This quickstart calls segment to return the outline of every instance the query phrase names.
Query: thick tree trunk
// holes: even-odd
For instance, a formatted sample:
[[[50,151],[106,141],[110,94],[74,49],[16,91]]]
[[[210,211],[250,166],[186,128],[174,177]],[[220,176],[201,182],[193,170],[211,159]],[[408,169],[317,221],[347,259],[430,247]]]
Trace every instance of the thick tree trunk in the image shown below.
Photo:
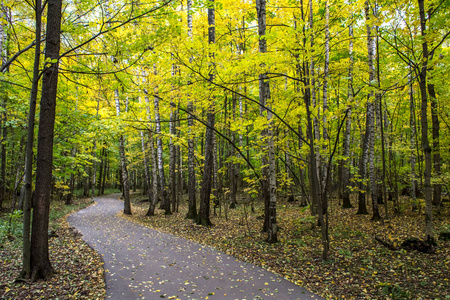
[[[267,146],[265,150],[267,154],[263,155],[263,164],[267,166],[263,168],[263,175],[266,187],[264,191],[265,201],[265,224],[264,228],[267,232],[267,240],[269,243],[273,243],[277,242],[276,202],[276,166],[274,142],[274,134],[273,130],[271,106],[269,102],[270,96],[270,85],[266,73],[264,73],[259,75],[259,92],[261,107],[260,112],[262,115],[265,110],[267,114],[268,126],[265,132],[267,139]],[[259,48],[260,53],[267,53],[266,28],[266,0],[256,0],[256,7],[258,22]],[[264,106],[268,108],[267,110],[263,108]]]
[[[61,10],[62,4],[62,0],[49,0],[47,3],[48,11],[47,18],[46,53],[45,57],[49,60],[56,60],[56,62],[46,63],[43,76],[42,91],[40,106],[40,120],[39,124],[37,158],[36,171],[35,197],[33,203],[33,210],[31,244],[31,280],[34,281],[41,278],[46,279],[53,274],[53,269],[50,263],[48,249],[48,231],[50,200],[51,196],[52,178],[53,145],[56,101],[58,78],[58,62],[60,46]]]
[[[369,145],[368,153],[369,171],[369,187],[371,198],[373,214],[372,216],[372,220],[380,220],[381,218],[379,211],[376,193],[375,163],[374,161],[375,133],[375,120],[374,116],[375,112],[374,107],[374,95],[371,91],[368,96],[367,109],[367,114],[366,133]],[[369,73],[369,84],[372,85],[375,79],[374,56],[375,46],[374,39],[372,35],[372,29],[369,23],[371,19],[370,12],[369,2],[365,1],[365,12],[367,36],[368,61]]]
[[[200,207],[199,212],[195,221],[198,225],[208,226],[212,225],[210,218],[210,201],[213,177],[214,156],[213,152],[214,148],[213,142],[214,138],[215,114],[214,99],[211,95],[210,104],[207,113],[207,125],[205,137],[205,152],[204,157],[205,157],[201,191],[200,196]],[[208,40],[209,44],[215,43],[215,7],[214,0],[209,0],[208,7]],[[214,65],[214,53],[210,53],[211,66],[209,72],[209,80],[211,83],[214,79],[215,66]]]
[[[119,150],[121,169],[121,174],[123,191],[124,201],[124,214],[131,215],[130,190],[130,185],[128,173],[127,166],[125,151],[125,139],[122,133],[119,137]],[[119,92],[116,88],[114,92],[115,94],[115,99],[116,111],[118,118],[120,114],[120,103]]]
[[[145,171],[148,176],[147,181],[148,187],[149,207],[147,211],[146,216],[154,216],[157,203],[159,198],[158,180],[157,171],[158,173],[158,168],[156,151],[154,146],[152,128],[148,129],[148,141],[150,156],[151,163],[152,167],[150,176],[149,162],[147,160],[146,165],[146,171]],[[146,108],[146,116],[149,123],[151,123],[151,119],[150,102],[147,89],[144,88],[144,96]],[[143,77],[146,78],[146,73],[143,71]],[[146,160],[148,157],[148,155],[143,155]],[[146,149],[145,145],[142,145],[143,149]]]
[[[422,144],[423,151],[425,158],[424,181],[424,192],[426,208],[425,211],[425,234],[426,240],[433,240],[434,238],[433,234],[432,213],[432,193],[431,180],[432,158],[432,150],[429,144],[428,133],[428,115],[427,111],[428,107],[427,90],[427,79],[428,53],[428,47],[426,33],[426,20],[425,15],[424,0],[418,0],[420,19],[421,23],[422,47],[422,54],[423,60],[422,67],[419,74],[419,86],[421,94],[421,122]]]
[[[32,87],[30,95],[27,128],[27,139],[25,159],[25,172],[24,179],[20,194],[20,202],[23,202],[23,242],[22,269],[20,277],[25,278],[29,278],[31,275],[31,251],[30,236],[31,214],[32,179],[32,168],[34,136],[34,127],[35,121],[36,103],[38,91],[39,72],[41,44],[41,0],[36,0],[35,16],[36,20],[35,37],[36,41],[34,57],[33,76]]]

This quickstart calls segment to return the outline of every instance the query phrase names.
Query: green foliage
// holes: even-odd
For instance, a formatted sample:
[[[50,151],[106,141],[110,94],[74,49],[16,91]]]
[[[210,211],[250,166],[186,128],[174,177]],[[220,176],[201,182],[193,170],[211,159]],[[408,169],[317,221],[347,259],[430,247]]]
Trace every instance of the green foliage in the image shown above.
[[[5,217],[0,219],[0,240],[3,244],[7,240],[13,241],[21,237],[22,235],[22,211],[18,210],[16,210],[12,213],[8,213]]]
[[[396,284],[392,284],[388,282],[386,283],[381,282],[379,285],[382,289],[382,292],[384,296],[388,296],[392,299],[407,299],[411,298],[411,292],[403,289],[399,286]]]

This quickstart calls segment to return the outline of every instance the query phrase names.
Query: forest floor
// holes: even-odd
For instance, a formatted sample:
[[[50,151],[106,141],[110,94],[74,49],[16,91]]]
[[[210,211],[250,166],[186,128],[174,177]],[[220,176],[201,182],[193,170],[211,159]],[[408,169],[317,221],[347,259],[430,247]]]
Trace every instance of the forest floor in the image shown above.
[[[145,216],[149,202],[142,202],[144,196],[133,194],[133,215],[125,217],[155,229],[174,234],[205,245],[212,246],[221,251],[279,274],[289,280],[319,295],[332,299],[450,299],[450,241],[439,241],[435,254],[427,254],[416,251],[390,250],[373,239],[377,236],[396,245],[411,237],[424,238],[424,212],[411,212],[409,200],[404,197],[401,201],[401,215],[379,222],[370,221],[371,215],[356,215],[356,208],[342,209],[338,206],[337,200],[330,204],[330,218],[329,229],[331,244],[330,258],[326,261],[322,260],[322,249],[319,228],[313,226],[315,222],[308,210],[300,207],[298,203],[281,202],[277,207],[278,235],[279,242],[274,244],[265,243],[265,234],[261,232],[263,208],[261,204],[255,203],[255,212],[251,212],[250,204],[241,204],[235,209],[223,210],[210,218],[214,226],[207,228],[196,225],[190,220],[184,218],[187,211],[187,203],[181,203],[179,211],[171,216],[164,216],[163,211],[157,210],[157,215],[149,218]],[[450,231],[450,205],[446,202],[439,215],[434,214],[434,227],[437,233],[444,230]]]
[[[324,263],[321,258],[320,233],[308,211],[300,207],[298,203],[280,202],[277,208],[279,231],[279,242],[275,244],[264,243],[265,234],[261,233],[263,207],[255,201],[255,212],[251,212],[249,204],[240,204],[237,209],[229,210],[217,211],[218,216],[211,217],[214,226],[207,228],[195,225],[192,221],[185,219],[187,203],[181,203],[179,212],[167,217],[159,209],[156,217],[145,217],[148,204],[141,195],[133,194],[133,215],[127,217],[144,225],[214,247],[221,251],[279,274],[291,281],[329,299],[450,299],[450,241],[438,241],[437,254],[426,254],[416,251],[391,251],[373,239],[376,235],[397,244],[409,237],[423,237],[424,219],[423,212],[411,212],[408,198],[402,198],[402,214],[387,221],[377,222],[370,221],[370,215],[356,215],[356,208],[342,210],[334,199],[330,207],[330,228],[331,248],[330,259]],[[21,250],[20,237],[8,239],[4,231],[8,222],[5,214],[0,216],[0,295],[1,299],[103,299],[105,292],[101,257],[86,244],[68,226],[63,216],[72,211],[91,204],[90,200],[78,200],[74,207],[66,207],[60,203],[52,205],[51,228],[58,236],[50,239],[51,260],[56,273],[49,281],[13,283],[21,268]],[[437,233],[444,230],[450,230],[450,206],[446,202],[439,215],[434,214],[434,226]],[[18,236],[19,228],[12,228],[12,234]]]
[[[20,217],[13,217],[10,224],[8,214],[4,213],[0,214],[0,275],[0,299],[104,299],[105,289],[103,264],[101,256],[84,242],[78,233],[71,228],[66,221],[67,214],[86,207],[92,204],[91,199],[75,199],[73,205],[67,206],[61,201],[52,202],[49,228],[52,236],[49,241],[50,258],[55,274],[47,281],[39,281],[32,283],[27,281],[15,282],[20,273],[22,265],[22,257],[21,226]]]

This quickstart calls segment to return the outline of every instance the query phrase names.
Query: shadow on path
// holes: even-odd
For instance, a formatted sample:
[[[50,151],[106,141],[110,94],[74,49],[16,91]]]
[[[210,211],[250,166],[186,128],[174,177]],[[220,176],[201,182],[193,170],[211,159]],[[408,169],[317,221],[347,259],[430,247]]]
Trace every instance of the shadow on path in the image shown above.
[[[123,202],[118,200],[119,194],[95,198],[97,204],[68,216],[68,222],[83,234],[83,239],[103,256],[105,270],[106,288],[106,299],[115,299],[237,299],[324,299],[276,275],[254,265],[237,260],[233,257],[219,252],[210,247],[201,245],[173,235],[157,231],[116,216],[123,208]]]

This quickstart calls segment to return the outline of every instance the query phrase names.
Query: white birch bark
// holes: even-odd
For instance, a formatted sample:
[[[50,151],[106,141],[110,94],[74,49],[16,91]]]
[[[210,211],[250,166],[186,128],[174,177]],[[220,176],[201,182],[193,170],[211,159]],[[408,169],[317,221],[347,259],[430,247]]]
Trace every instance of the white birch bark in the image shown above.
[[[4,65],[7,61],[8,52],[7,49],[8,31],[8,27],[7,25],[9,21],[8,20],[7,9],[4,5],[2,0],[0,6],[0,61],[1,65]]]
[[[151,186],[149,182],[149,190],[151,188],[152,194],[151,200],[148,211],[146,215],[149,216],[153,216],[159,197],[158,180],[158,176],[157,174],[158,170],[156,152],[154,145],[153,136],[152,132],[153,128],[150,128],[148,132],[149,134],[149,142],[148,142],[150,153],[150,158],[152,162],[152,168],[151,172],[152,176]],[[151,123],[150,101],[148,97],[148,93],[146,89],[144,89],[145,96],[144,97],[146,105],[147,120]]]
[[[313,109],[314,113],[313,124],[314,140],[319,141],[320,139],[320,134],[318,122],[319,114],[319,107],[317,107],[316,92],[315,88],[316,84],[315,74],[314,49],[314,29],[313,6],[313,1],[309,0],[309,15],[310,45],[311,49],[310,51],[311,55],[310,60],[310,86],[311,102]],[[318,146],[315,146],[316,166],[317,177],[320,185],[320,152]],[[313,214],[317,214],[318,204],[313,201],[311,206],[311,210]]]
[[[154,108],[156,128],[157,140],[157,161],[158,165],[159,177],[161,187],[161,191],[163,206],[166,215],[170,215],[170,204],[169,199],[167,193],[165,175],[164,171],[163,158],[162,140],[161,135],[161,125],[160,120],[159,103],[159,99],[158,95],[155,95],[154,100]]]
[[[369,149],[368,150],[369,174],[370,186],[369,186],[372,203],[373,213],[372,219],[377,220],[381,219],[379,212],[377,199],[376,194],[376,183],[375,176],[374,155],[375,134],[374,101],[374,94],[372,90],[368,95],[367,106],[367,127],[366,133],[368,136]],[[369,84],[372,86],[375,82],[375,67],[374,69],[375,46],[374,39],[372,35],[372,28],[368,22],[370,19],[370,11],[369,2],[365,1],[365,8],[366,21],[367,37],[368,58],[369,76]]]
[[[330,53],[329,41],[330,37],[329,36],[329,4],[327,0],[325,3],[325,16],[326,20],[325,29],[325,59],[324,68],[323,91],[323,115],[322,120],[323,124],[323,139],[324,143],[323,148],[325,151],[327,147],[328,134],[327,129],[327,121],[326,112],[328,109],[328,101],[327,96],[328,88],[329,66],[329,51]],[[322,185],[323,189],[322,193],[327,193],[326,189],[327,171],[327,155],[323,155],[322,160],[323,160],[322,173]],[[326,196],[322,199],[327,199]]]
[[[345,161],[342,168],[343,200],[343,208],[351,208],[352,206],[350,199],[350,192],[349,188],[350,182],[350,167],[351,163],[350,152],[351,128],[351,117],[353,101],[354,96],[353,93],[353,67],[354,63],[353,50],[353,26],[351,23],[349,26],[349,68],[348,91],[347,93],[348,97],[347,113],[345,129],[344,133],[343,146],[343,154]]]

